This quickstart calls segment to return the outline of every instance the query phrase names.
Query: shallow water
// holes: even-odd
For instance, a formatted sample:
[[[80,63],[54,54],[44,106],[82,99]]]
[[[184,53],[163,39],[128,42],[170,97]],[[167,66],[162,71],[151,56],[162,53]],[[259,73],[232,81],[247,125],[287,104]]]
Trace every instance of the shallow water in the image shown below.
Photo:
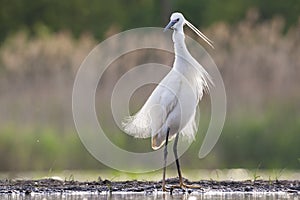
[[[296,200],[300,200],[300,195],[295,194],[281,193],[214,193],[180,194],[174,194],[172,195],[165,193],[148,194],[144,193],[117,193],[113,194],[107,193],[100,194],[84,193],[69,193],[65,194],[32,194],[28,195],[22,194],[0,194],[0,199],[3,200],[100,200],[113,200],[126,199],[135,200],[142,199],[151,200],[153,199],[158,200],[162,199],[171,200],[198,200],[196,199],[207,200],[213,199],[220,200],[226,200],[224,199],[233,200],[273,200],[277,199]]]

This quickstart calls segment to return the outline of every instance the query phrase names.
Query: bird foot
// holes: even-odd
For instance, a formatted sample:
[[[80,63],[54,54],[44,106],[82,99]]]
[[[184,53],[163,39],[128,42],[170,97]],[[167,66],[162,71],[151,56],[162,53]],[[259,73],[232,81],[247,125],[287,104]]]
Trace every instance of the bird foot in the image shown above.
[[[163,186],[162,189],[163,192],[169,192],[170,190],[165,187],[167,186]]]
[[[178,184],[180,185],[176,185],[170,186],[175,189],[175,188],[186,189],[199,189],[203,188],[199,185],[190,185],[183,183]]]
[[[174,189],[180,189],[186,191],[188,189],[201,189],[203,188],[199,185],[190,185],[183,183],[178,184],[180,185],[170,185],[169,187],[163,186],[162,188],[163,192],[168,192],[172,193]]]

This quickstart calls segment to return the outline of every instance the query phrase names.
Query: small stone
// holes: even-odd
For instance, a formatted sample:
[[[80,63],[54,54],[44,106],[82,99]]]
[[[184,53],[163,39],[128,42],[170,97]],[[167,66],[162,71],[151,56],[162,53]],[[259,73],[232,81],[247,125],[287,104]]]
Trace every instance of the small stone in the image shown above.
[[[246,192],[250,192],[253,191],[253,188],[249,186],[245,187],[244,191]]]
[[[24,193],[26,194],[24,195],[30,195],[31,193],[31,191],[30,190],[26,190]]]

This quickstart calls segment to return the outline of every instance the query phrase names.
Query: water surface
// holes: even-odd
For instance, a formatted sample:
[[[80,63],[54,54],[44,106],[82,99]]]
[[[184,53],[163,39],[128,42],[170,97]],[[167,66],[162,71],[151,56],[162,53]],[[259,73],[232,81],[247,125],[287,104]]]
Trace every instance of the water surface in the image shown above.
[[[137,200],[141,199],[150,200],[154,199],[157,200],[163,199],[170,200],[195,200],[199,199],[204,200],[209,200],[213,199],[220,200],[269,200],[277,199],[294,200],[300,200],[300,195],[295,194],[281,193],[214,193],[180,194],[175,194],[171,195],[167,193],[154,193],[150,194],[142,193],[121,193],[110,194],[110,193],[101,194],[91,193],[80,193],[58,194],[32,194],[28,195],[22,194],[0,194],[0,199],[3,200],[103,200],[120,200],[124,199]]]

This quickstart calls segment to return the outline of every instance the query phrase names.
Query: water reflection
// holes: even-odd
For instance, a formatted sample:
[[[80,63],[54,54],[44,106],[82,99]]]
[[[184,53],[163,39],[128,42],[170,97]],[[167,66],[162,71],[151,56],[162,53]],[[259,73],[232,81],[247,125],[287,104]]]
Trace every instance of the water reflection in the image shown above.
[[[212,200],[210,199],[219,200],[273,200],[277,199],[296,200],[300,199],[300,194],[274,193],[213,193],[185,194],[172,194],[174,195],[159,193],[155,194],[133,193],[122,193],[112,194],[106,193],[108,194],[32,194],[28,195],[22,194],[0,194],[0,199],[3,200],[120,200],[124,199],[137,200],[141,199],[150,200],[161,200],[159,199],[168,200]]]

